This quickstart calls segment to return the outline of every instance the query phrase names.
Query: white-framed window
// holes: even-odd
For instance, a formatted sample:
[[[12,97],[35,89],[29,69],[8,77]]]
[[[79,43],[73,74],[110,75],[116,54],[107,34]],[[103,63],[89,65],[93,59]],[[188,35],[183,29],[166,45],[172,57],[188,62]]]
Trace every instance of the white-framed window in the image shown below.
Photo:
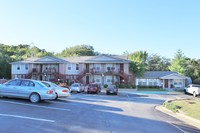
[[[112,78],[111,77],[107,77],[106,80],[107,85],[108,84],[112,84]]]
[[[112,69],[110,68],[112,67],[108,66],[106,67],[107,71],[110,71]]]
[[[94,71],[96,72],[100,72],[101,66],[100,64],[94,64]]]
[[[152,86],[156,86],[158,84],[156,79],[148,79],[148,85]]]
[[[111,71],[112,65],[113,64],[106,64],[106,71]]]
[[[25,64],[25,70],[28,70],[28,64]]]
[[[112,66],[111,69],[113,71],[115,71],[115,66]]]
[[[72,70],[72,64],[67,64],[67,70]]]
[[[138,85],[146,86],[147,84],[147,79],[138,79]]]
[[[95,83],[100,83],[102,81],[98,78],[96,78],[95,81]]]
[[[76,70],[79,70],[79,64],[76,64]]]
[[[20,65],[17,65],[17,70],[20,70]]]
[[[182,80],[180,79],[174,79],[174,85],[182,85]]]

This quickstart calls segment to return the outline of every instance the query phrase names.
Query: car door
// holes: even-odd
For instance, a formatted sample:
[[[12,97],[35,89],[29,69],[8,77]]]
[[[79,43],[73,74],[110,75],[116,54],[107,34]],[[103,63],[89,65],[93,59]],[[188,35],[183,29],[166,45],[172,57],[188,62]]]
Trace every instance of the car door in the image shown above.
[[[22,80],[22,81],[20,85],[17,89],[18,96],[22,98],[29,98],[30,94],[33,92],[35,84],[30,80]]]
[[[19,86],[21,82],[21,80],[19,79],[14,79],[16,80],[11,80],[6,83],[2,85],[0,91],[1,95],[6,96],[18,97],[17,96],[17,89]]]

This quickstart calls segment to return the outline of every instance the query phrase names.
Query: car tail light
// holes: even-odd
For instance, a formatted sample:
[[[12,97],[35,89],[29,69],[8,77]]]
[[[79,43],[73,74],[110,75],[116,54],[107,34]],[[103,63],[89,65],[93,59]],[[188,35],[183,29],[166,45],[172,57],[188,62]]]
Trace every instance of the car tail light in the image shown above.
[[[62,92],[68,92],[68,90],[62,90]]]
[[[53,94],[54,91],[53,90],[49,90],[48,89],[47,94]]]

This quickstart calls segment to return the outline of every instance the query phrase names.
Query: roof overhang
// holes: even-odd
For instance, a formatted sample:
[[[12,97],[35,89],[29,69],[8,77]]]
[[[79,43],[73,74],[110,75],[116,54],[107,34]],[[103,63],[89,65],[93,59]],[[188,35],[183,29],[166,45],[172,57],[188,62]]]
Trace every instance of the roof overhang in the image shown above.
[[[169,75],[161,77],[159,78],[161,79],[187,79],[187,77],[179,75],[179,74],[174,73]]]

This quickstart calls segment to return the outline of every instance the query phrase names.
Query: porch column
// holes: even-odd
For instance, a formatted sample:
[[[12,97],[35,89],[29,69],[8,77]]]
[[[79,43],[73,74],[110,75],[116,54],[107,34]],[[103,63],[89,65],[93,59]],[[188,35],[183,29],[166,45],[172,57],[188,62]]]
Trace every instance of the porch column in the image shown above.
[[[162,82],[162,88],[165,88],[165,79],[163,79]]]

